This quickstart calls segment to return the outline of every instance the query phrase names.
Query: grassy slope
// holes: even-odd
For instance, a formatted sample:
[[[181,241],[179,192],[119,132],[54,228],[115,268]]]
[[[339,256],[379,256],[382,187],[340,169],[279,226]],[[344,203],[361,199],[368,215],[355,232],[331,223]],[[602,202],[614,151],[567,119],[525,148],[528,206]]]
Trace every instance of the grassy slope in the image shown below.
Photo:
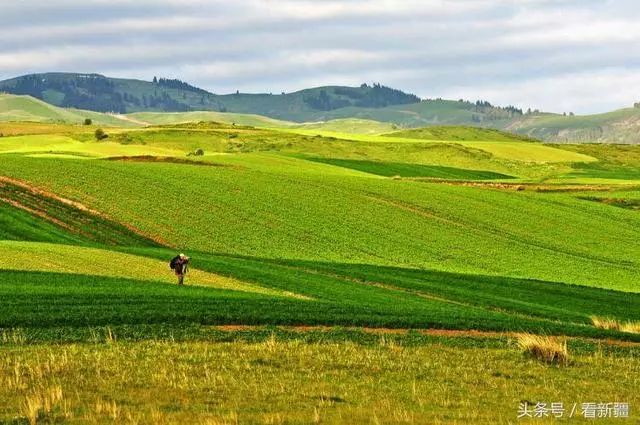
[[[472,170],[468,170],[460,168],[415,164],[357,160],[308,157],[309,160],[361,171],[377,175],[388,177],[392,177],[396,176],[403,177],[432,178],[441,179],[464,180],[479,180],[508,179],[513,177],[502,174],[486,171]]]
[[[159,113],[149,112],[139,112],[129,114],[126,116],[149,124],[158,125],[177,124],[181,123],[205,121],[212,121],[231,124],[245,125],[259,127],[286,127],[293,124],[288,122],[253,114],[230,113],[226,113],[210,111],[198,111],[194,112]]]
[[[119,119],[111,115],[90,111],[86,111],[74,109],[66,109],[54,106],[29,96],[20,96],[5,94],[0,94],[0,121],[24,121],[47,122],[62,122],[80,124],[87,118],[92,119],[95,124],[110,126],[132,127],[137,125],[128,121]]]
[[[384,108],[365,108],[349,107],[328,111],[318,111],[309,116],[299,117],[298,120],[307,121],[319,121],[346,118],[355,118],[373,120],[383,122],[389,122],[408,127],[420,127],[430,125],[467,125],[472,122],[472,116],[478,114],[465,104],[456,101],[438,100],[431,100],[413,104],[391,106]]]
[[[388,136],[412,139],[438,140],[447,141],[477,141],[510,142],[519,141],[534,142],[535,140],[529,139],[515,134],[503,132],[498,130],[481,128],[458,126],[434,126],[415,129],[398,131],[391,133],[385,135]]]
[[[64,310],[73,315],[76,324],[149,323],[162,319],[172,323],[313,323],[411,327],[481,328],[490,330],[521,329],[596,336],[602,333],[587,325],[591,314],[632,319],[637,297],[604,290],[561,285],[555,281],[637,292],[639,252],[636,229],[638,218],[633,211],[578,199],[570,194],[521,193],[390,180],[346,168],[344,160],[328,159],[339,167],[271,153],[204,156],[220,166],[210,167],[157,162],[83,161],[0,155],[3,172],[73,198],[194,254],[194,260],[203,271],[260,288],[301,295],[309,299],[243,299],[243,309],[228,301],[178,309],[160,306],[182,296],[178,288],[160,289],[168,295],[154,299],[155,308],[168,311],[159,315],[143,307],[133,309],[122,299],[111,300],[112,309],[86,315],[92,299],[110,303],[107,292],[138,284],[151,289],[147,276],[161,275],[164,282],[173,279],[165,264],[174,251],[118,248],[123,254],[113,254],[92,248],[4,242],[3,250],[19,252],[3,279],[13,283],[4,287],[5,299],[14,299],[28,283],[56,279],[56,289],[34,285],[30,297],[66,307],[42,312],[50,324],[69,323]],[[338,141],[241,127],[201,125],[117,133],[112,138],[151,152],[155,149],[191,150],[205,142],[207,152],[284,148],[303,151],[313,147],[325,155],[354,151],[396,155],[390,148],[400,146],[421,147],[416,151],[399,151],[407,160],[430,146],[450,147],[446,144]],[[91,246],[96,242],[77,231],[69,235],[49,223],[27,220],[26,213],[4,208],[3,220],[19,223],[6,238]],[[6,324],[33,324],[32,305],[22,300],[0,318]],[[413,165],[368,161],[368,171],[401,167],[404,173],[436,169]],[[63,221],[74,215],[53,205],[44,209]],[[131,288],[131,300],[144,306],[143,289]],[[96,294],[81,287],[87,279],[103,288]],[[124,266],[107,275],[102,272],[113,260]],[[20,194],[16,199],[32,207],[38,202]],[[466,178],[482,178],[473,171],[455,169],[456,173],[467,172]],[[74,263],[66,266],[57,259],[74,257]],[[88,149],[101,144],[76,142]],[[630,157],[606,150],[608,156]],[[65,180],[55,177],[64,169]],[[491,157],[479,157],[487,163],[494,161]],[[350,167],[360,162],[345,161]]]
[[[225,291],[208,292],[158,284],[175,281],[166,263],[175,251],[157,248],[112,247],[108,250],[93,247],[93,240],[72,239],[43,219],[32,217],[31,228],[13,228],[12,239],[44,240],[50,243],[0,241],[0,255],[6,259],[0,270],[0,291],[6,306],[0,314],[0,326],[70,326],[162,323],[176,325],[187,323],[300,324],[320,324],[407,327],[469,328],[491,330],[523,330],[593,336],[614,335],[585,326],[593,314],[624,319],[638,319],[633,307],[640,301],[637,295],[552,283],[366,265],[294,261],[274,261],[190,251],[194,268],[186,281],[191,285],[262,294],[252,298]],[[110,226],[98,221],[94,227]]]
[[[0,241],[0,255],[6,259],[1,266],[3,270],[31,272],[49,272],[91,276],[96,281],[100,281],[94,277],[105,277],[124,278],[142,281],[158,281],[166,283],[174,283],[175,279],[168,270],[168,262],[113,251],[104,249],[34,242]],[[262,289],[253,285],[245,284],[239,281],[218,276],[192,268],[190,275],[190,282],[195,285],[202,285],[217,288],[248,292],[265,293],[275,294],[276,292]],[[65,279],[57,278],[62,286]],[[29,276],[30,272],[23,274]]]
[[[82,142],[73,137],[58,135],[28,135],[24,136],[3,137],[0,141],[0,153],[16,153],[36,155],[43,154],[62,154],[91,157],[101,157],[120,156],[143,155],[147,154],[154,155],[173,155],[181,153],[175,150],[159,147],[153,148],[137,145],[129,145],[113,142],[108,139],[100,142]]]
[[[333,120],[300,124],[297,128],[312,130],[319,130],[341,132],[346,133],[369,134],[377,134],[388,133],[397,129],[396,125],[391,123],[355,118],[342,118]]]
[[[291,258],[425,267],[443,270],[535,278],[637,291],[640,248],[637,244],[638,217],[631,211],[579,200],[564,194],[517,193],[331,174],[333,167],[302,172],[308,162],[289,159],[289,173],[282,173],[283,164],[276,160],[269,171],[270,156],[257,157],[262,169],[244,167],[242,157],[222,156],[215,160],[234,167],[198,167],[173,164],[159,164],[31,159],[5,155],[0,158],[5,174],[31,181],[72,198],[80,200],[151,235],[161,235],[174,244],[185,248],[275,258]],[[62,167],[65,171],[65,182],[54,179],[55,173]],[[181,208],[174,208],[175,199],[181,199]],[[159,203],[158,192],[163,194]]]
[[[559,173],[571,172],[571,168],[558,160],[593,160],[590,156],[545,147],[528,143],[483,142],[437,142],[376,136],[339,133],[340,139],[331,136],[336,134],[331,132],[325,137],[317,136],[318,131],[305,131],[303,135],[296,132],[253,129],[241,129],[231,127],[205,131],[197,129],[179,128],[150,129],[143,131],[132,131],[113,138],[131,143],[144,144],[150,147],[162,147],[192,151],[198,148],[204,149],[205,153],[244,153],[262,151],[336,159],[347,159],[442,166],[467,169],[487,170],[503,174],[525,177],[536,177],[549,174],[552,168]],[[261,162],[248,155],[242,160],[251,162],[251,167],[262,167]],[[533,159],[552,160],[555,162],[537,163]],[[500,151],[500,157],[490,154],[491,149]],[[300,172],[306,172],[308,166],[296,169]],[[282,170],[292,170],[291,166],[284,166]],[[516,159],[526,158],[527,164]]]
[[[491,140],[477,141],[454,141],[449,142],[484,151],[498,158],[526,162],[550,163],[555,162],[583,162],[596,161],[593,157],[586,155],[555,148],[549,145],[519,141],[495,141]],[[425,143],[432,142],[443,143],[437,140],[426,141],[419,138],[397,137],[386,135],[353,134],[319,130],[318,131],[294,129],[282,129],[286,131],[309,136],[317,135],[331,138],[364,142],[411,143]]]

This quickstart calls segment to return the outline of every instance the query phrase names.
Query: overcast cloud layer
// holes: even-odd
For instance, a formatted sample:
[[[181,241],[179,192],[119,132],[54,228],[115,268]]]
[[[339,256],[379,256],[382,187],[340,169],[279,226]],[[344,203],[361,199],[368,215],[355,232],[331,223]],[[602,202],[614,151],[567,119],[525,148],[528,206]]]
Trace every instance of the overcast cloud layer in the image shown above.
[[[150,80],[154,75],[181,79],[214,92],[280,92],[331,84],[355,85],[375,81],[426,97],[485,99],[500,105],[510,104],[559,112],[591,113],[626,107],[640,100],[640,2],[633,0],[315,0],[132,0],[0,0],[0,80],[27,73],[53,71],[96,72],[115,77],[130,77]]]

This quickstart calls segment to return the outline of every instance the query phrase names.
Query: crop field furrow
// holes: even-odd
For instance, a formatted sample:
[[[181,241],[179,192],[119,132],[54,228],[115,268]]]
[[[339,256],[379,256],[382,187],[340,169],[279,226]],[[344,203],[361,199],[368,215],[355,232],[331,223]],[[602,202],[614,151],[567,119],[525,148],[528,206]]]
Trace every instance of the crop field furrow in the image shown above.
[[[486,236],[486,234],[495,239],[502,239],[508,242],[550,251],[551,253],[564,255],[581,259],[587,259],[599,263],[607,264],[622,267],[632,271],[638,270],[636,264],[627,261],[627,263],[597,256],[585,254],[564,249],[550,243],[538,242],[532,239],[523,238],[521,234],[507,232],[503,229],[498,229],[490,225],[484,225],[476,221],[466,222],[459,217],[454,220],[440,215],[435,211],[426,209],[422,206],[400,201],[394,198],[386,198],[381,196],[377,193],[366,193],[368,198],[377,202],[381,202],[416,214],[432,220],[437,220],[452,226],[457,226],[463,228],[468,232]]]
[[[354,160],[316,157],[307,157],[306,160],[347,168],[354,169],[372,174],[388,177],[412,177],[448,179],[459,180],[465,179],[478,180],[513,179],[513,176],[482,170],[475,170],[441,166],[404,163],[397,163],[377,161]]]
[[[462,307],[507,314],[524,319],[542,319],[557,324],[566,323],[566,317],[561,318],[551,318],[545,317],[545,310],[530,314],[521,313],[515,305],[516,303],[508,298],[498,298],[493,294],[491,294],[491,301],[483,300],[479,302],[474,302],[470,300],[462,301],[455,298],[446,298],[449,294],[453,295],[456,291],[444,292],[445,295],[438,295],[421,288],[397,286],[389,283],[363,280],[352,277],[314,269],[297,266],[289,265],[288,268],[301,270],[307,273],[316,274],[320,274],[325,276],[359,284],[371,286],[390,291],[397,291],[427,299],[451,304]],[[507,301],[511,301],[509,307],[516,307],[512,309],[501,306],[499,301]],[[582,320],[576,320],[574,323],[578,325],[586,325],[585,318],[581,317]],[[498,301],[497,305],[492,305],[492,301]],[[557,308],[558,313],[562,311],[562,308]]]
[[[48,194],[41,190],[7,178],[0,177],[0,201],[47,221],[69,233],[77,236],[87,243],[152,246],[160,246],[157,242],[147,238],[134,228],[110,221],[96,211],[90,210],[83,205],[56,196],[52,194]]]
[[[640,310],[634,307],[640,300],[640,295],[623,292],[525,279],[479,275],[472,275],[428,270],[356,264],[357,265],[313,262],[288,262],[283,263],[293,267],[315,270],[320,273],[358,282],[384,282],[394,286],[440,296],[444,298],[470,304],[494,306],[524,313],[528,315],[539,315],[549,318],[588,324],[591,315],[599,315],[615,317],[628,317],[640,320]],[[602,302],[603,298],[609,301]]]

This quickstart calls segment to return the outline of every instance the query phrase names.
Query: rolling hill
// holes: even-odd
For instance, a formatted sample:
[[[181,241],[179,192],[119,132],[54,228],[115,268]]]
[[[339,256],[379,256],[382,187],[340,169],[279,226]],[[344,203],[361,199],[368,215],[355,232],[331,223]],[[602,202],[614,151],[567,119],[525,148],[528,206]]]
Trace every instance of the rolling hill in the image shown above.
[[[584,142],[592,142],[630,144],[640,144],[640,107],[622,109],[600,114],[577,116],[553,114],[538,114],[526,115],[502,127],[506,130],[557,143]]]
[[[110,126],[131,127],[140,125],[128,120],[114,115],[92,111],[57,107],[40,100],[34,98],[30,96],[5,94],[0,93],[0,122],[14,121],[33,122],[54,122],[74,124],[82,124],[86,118],[91,119],[94,124]]]
[[[47,73],[30,75],[0,81],[0,92],[31,96],[47,103],[31,104],[24,98],[9,101],[6,94],[0,102],[0,120],[61,121],[77,123],[87,117],[92,118],[97,124],[128,127],[145,125],[207,120],[265,127],[287,127],[301,124],[301,128],[375,134],[391,131],[398,128],[412,128],[432,126],[467,126],[493,128],[556,143],[577,142],[591,142],[631,144],[640,143],[640,108],[627,108],[601,114],[578,116],[536,112],[524,113],[519,108],[494,106],[485,101],[470,102],[462,100],[424,99],[385,86],[364,84],[359,87],[327,86],[280,94],[256,94],[238,93],[221,95],[211,93],[178,80],[156,79],[152,81],[111,78],[96,74]],[[109,115],[95,114],[86,110],[113,113]]]
[[[305,121],[304,116],[315,111],[326,111],[350,106],[357,107],[384,107],[390,105],[414,103],[421,101],[417,96],[377,84],[371,85],[364,84],[359,87],[329,86],[302,90],[292,93],[276,95],[270,94],[251,94],[239,93],[224,95],[217,95],[178,80],[172,80],[154,77],[153,81],[111,78],[96,74],[52,73],[26,75],[0,82],[0,91],[16,94],[26,94],[58,106],[78,108],[118,113],[148,111],[163,112],[180,112],[200,110],[257,114],[283,119]]]

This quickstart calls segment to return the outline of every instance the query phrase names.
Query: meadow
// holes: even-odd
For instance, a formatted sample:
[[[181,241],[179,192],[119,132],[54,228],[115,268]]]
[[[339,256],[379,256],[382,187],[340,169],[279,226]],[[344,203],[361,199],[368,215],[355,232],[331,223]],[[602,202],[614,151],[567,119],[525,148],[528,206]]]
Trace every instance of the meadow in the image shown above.
[[[0,398],[21,408],[20,415],[40,422],[164,424],[186,422],[213,424],[404,423],[408,424],[437,423],[556,423],[553,418],[516,420],[520,403],[533,400],[565,403],[567,417],[574,403],[625,400],[633,406],[640,402],[636,391],[640,370],[636,350],[620,349],[615,355],[594,345],[571,345],[580,351],[571,367],[555,368],[521,356],[508,338],[491,341],[472,338],[423,337],[419,335],[367,335],[355,332],[312,332],[319,341],[297,339],[296,332],[260,331],[226,332],[211,330],[219,342],[201,341],[160,341],[124,342],[117,340],[117,331],[104,342],[57,345],[14,345],[4,348],[0,364]],[[581,419],[579,406],[575,418],[565,420],[572,423],[590,423],[588,419]],[[627,422],[622,419],[601,419],[599,423]],[[483,400],[479,409],[473,400]],[[16,412],[0,409],[0,414]]]
[[[12,423],[58,422],[201,423],[462,423],[510,423],[520,401],[637,401],[640,333],[594,326],[594,316],[626,323],[640,323],[640,217],[633,206],[640,197],[640,148],[601,145],[548,145],[504,133],[455,127],[371,134],[359,130],[366,122],[350,120],[309,128],[249,121],[232,124],[204,122],[181,123],[185,116],[137,115],[163,124],[143,128],[105,127],[108,139],[95,141],[95,126],[8,123],[0,125],[0,189],[0,383],[0,421]],[[568,338],[573,359],[568,366],[548,365],[523,356],[512,339],[523,332]],[[192,256],[186,287],[178,287],[167,263],[178,251]],[[125,394],[116,392],[120,382],[127,382]]]

